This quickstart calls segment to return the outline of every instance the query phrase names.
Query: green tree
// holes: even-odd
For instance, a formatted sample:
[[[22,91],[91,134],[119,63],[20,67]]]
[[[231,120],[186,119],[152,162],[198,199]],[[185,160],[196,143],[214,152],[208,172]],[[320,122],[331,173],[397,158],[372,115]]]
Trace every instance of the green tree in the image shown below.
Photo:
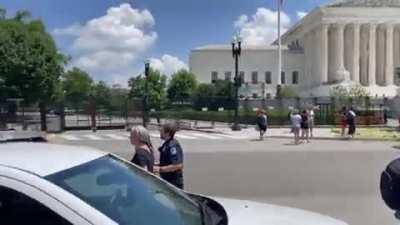
[[[281,90],[280,95],[281,98],[295,98],[299,97],[297,92],[293,87],[287,86],[283,86]]]
[[[97,82],[92,88],[92,94],[94,98],[94,103],[96,104],[96,108],[103,109],[109,111],[110,111],[111,103],[111,90],[105,82],[101,81]]]
[[[223,80],[218,80],[214,83],[215,89],[215,95],[219,97],[231,97],[234,90],[234,87],[232,82],[231,81]]]
[[[46,130],[46,106],[57,98],[57,89],[60,84],[60,77],[63,72],[63,67],[65,63],[65,58],[59,54],[54,41],[49,33],[48,34],[43,23],[39,20],[27,20],[28,13],[20,11],[14,18],[9,19],[5,18],[0,21],[0,77],[4,82],[4,86],[8,87],[6,91],[8,96],[25,99],[24,104],[39,103],[41,115],[41,124],[42,130]]]
[[[179,101],[181,102],[186,100],[193,96],[195,90],[197,86],[197,81],[195,75],[191,73],[186,70],[181,70],[176,73],[172,75],[172,78],[169,84],[167,92],[169,100],[172,101]]]
[[[23,10],[18,10],[15,15],[13,19],[21,22],[30,18],[31,17],[31,13],[29,11]]]
[[[148,94],[149,108],[153,108],[158,110],[163,108],[166,102],[166,76],[161,74],[159,71],[151,69],[148,79],[148,88],[149,96]],[[137,99],[143,99],[145,92],[145,85],[146,79],[142,74],[138,76],[130,79],[128,83],[130,88],[129,97],[132,99],[136,98]]]
[[[200,83],[195,91],[195,97],[198,98],[211,98],[215,96],[216,90],[215,86],[213,84],[209,84],[203,83],[201,85]]]
[[[118,85],[113,85],[113,86],[111,89],[111,96],[110,101],[111,109],[115,111],[120,111],[121,113],[125,111],[127,106],[128,94],[129,96],[129,90],[125,89]]]
[[[6,10],[1,8],[0,9],[0,20],[4,20],[6,17]]]
[[[366,103],[365,101],[366,97],[370,97],[368,92],[365,88],[360,85],[354,85],[349,87],[339,86],[341,85],[333,87],[330,91],[330,95],[331,97],[336,99],[338,104],[337,105],[338,108],[340,108],[344,105],[351,105],[356,101],[364,105],[368,105],[367,101]]]
[[[87,101],[92,88],[93,82],[89,74],[83,71],[78,68],[74,68],[66,72],[63,76],[62,83],[63,89],[65,93],[65,97],[67,104],[77,109],[83,106]]]

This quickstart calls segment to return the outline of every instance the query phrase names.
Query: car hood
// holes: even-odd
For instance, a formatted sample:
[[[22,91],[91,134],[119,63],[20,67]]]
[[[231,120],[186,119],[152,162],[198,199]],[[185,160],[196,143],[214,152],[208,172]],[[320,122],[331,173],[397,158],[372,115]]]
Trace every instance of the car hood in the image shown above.
[[[237,200],[222,198],[212,198],[223,206],[228,215],[229,225],[244,225],[242,224],[251,225],[347,225],[347,223],[334,219],[330,217],[315,213],[293,208],[279,206],[248,201]]]

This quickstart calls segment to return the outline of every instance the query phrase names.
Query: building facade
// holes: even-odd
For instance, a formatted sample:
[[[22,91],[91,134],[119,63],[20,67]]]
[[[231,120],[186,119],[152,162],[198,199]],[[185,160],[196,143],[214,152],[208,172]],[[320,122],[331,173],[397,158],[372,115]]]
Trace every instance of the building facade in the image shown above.
[[[278,70],[277,63],[277,46],[243,46],[242,52],[239,63],[239,75],[242,79],[243,85],[240,91],[240,95],[251,97],[273,97],[276,93],[277,82],[280,78],[283,85],[289,85],[294,87],[299,86],[300,78],[304,76],[304,55],[302,50],[289,50],[287,47],[283,48],[282,54],[285,59],[284,69],[280,77],[277,76]],[[205,46],[192,50],[189,61],[190,69],[197,77],[200,82],[205,83],[211,83],[218,79],[223,80],[228,80],[233,81],[235,75],[234,66],[234,59],[232,55],[231,45],[222,46]]]
[[[301,96],[328,96],[332,87],[339,85],[345,86],[362,85],[374,96],[381,96],[391,97],[399,94],[400,72],[400,0],[341,0],[316,8],[295,25],[286,33],[282,37],[283,49],[283,67],[284,75],[278,76],[277,60],[278,56],[276,45],[266,46],[245,46],[240,60],[240,69],[245,76],[245,85],[259,96],[274,95],[276,91],[277,79],[283,79],[282,85],[290,85],[298,91]],[[229,46],[207,46],[192,50],[190,57],[190,69],[198,77],[201,82],[212,82],[213,78],[224,79],[225,73],[231,71],[233,76],[233,60]],[[253,82],[256,71],[261,83],[267,74],[271,72],[272,80],[271,85]]]

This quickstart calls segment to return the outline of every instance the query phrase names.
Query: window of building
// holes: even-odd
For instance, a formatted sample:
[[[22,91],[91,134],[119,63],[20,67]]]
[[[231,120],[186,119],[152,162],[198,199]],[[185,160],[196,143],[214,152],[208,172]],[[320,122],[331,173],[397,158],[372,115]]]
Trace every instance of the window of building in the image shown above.
[[[37,201],[23,194],[11,189],[4,187],[0,186],[0,212],[1,224],[48,224],[69,225],[73,225],[60,216]]]
[[[267,99],[271,99],[271,93],[267,93],[266,96]]]
[[[214,83],[218,80],[218,72],[214,71],[212,72],[211,73],[211,82]]]
[[[254,84],[258,84],[258,72],[252,72],[252,83]]]
[[[244,83],[245,81],[245,72],[241,71],[239,74],[240,80],[241,78],[241,83]]]
[[[299,72],[298,71],[294,71],[292,74],[292,84],[299,84]]]
[[[285,72],[282,71],[281,74],[281,84],[286,84],[286,77]]]
[[[270,71],[266,71],[268,72],[265,72],[265,83],[267,84],[271,84],[272,82],[272,76]]]
[[[231,81],[232,79],[232,72],[225,72],[225,80],[227,81]]]
[[[253,93],[252,96],[253,99],[257,99],[258,98],[258,94],[257,93]]]

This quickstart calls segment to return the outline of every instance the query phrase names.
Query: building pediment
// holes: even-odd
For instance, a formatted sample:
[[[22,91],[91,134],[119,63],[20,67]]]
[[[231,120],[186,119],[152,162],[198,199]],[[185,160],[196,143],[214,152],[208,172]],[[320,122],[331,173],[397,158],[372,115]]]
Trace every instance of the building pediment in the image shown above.
[[[337,0],[325,5],[328,7],[400,7],[400,0]]]

